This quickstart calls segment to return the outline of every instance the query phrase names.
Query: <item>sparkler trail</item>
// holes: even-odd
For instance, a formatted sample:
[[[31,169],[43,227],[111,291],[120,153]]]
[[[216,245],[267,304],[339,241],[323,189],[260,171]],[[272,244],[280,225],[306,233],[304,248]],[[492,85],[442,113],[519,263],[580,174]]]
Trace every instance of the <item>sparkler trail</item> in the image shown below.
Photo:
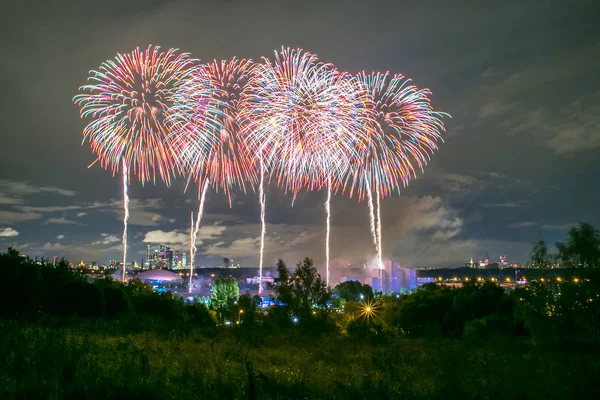
[[[123,258],[122,277],[122,281],[125,282],[126,263],[127,249],[127,229],[129,214],[129,208],[128,185],[128,168],[125,160],[123,158],[122,163],[122,167],[123,199],[124,215],[123,222],[123,234],[122,238],[123,250]]]
[[[190,272],[189,291],[191,294],[192,284],[192,278],[193,274],[194,262],[196,251],[196,245],[197,235],[200,227],[200,223],[202,218],[206,194],[209,186],[209,181],[210,180],[206,179],[201,193],[201,197],[198,210],[196,222],[193,230],[192,239],[190,261]]]
[[[259,283],[258,294],[262,293],[262,276],[263,264],[264,244],[264,240],[266,232],[265,215],[265,204],[264,181],[264,165],[262,159],[260,161],[260,175],[261,173],[260,181],[259,194],[261,209],[260,213],[261,217],[261,240],[260,245],[259,268]]]

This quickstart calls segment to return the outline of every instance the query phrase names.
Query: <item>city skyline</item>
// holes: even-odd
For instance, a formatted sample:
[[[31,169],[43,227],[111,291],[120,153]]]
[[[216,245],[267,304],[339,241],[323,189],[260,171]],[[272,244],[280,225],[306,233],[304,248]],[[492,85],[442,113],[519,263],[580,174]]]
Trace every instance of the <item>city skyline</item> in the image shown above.
[[[432,105],[451,114],[444,142],[428,167],[402,193],[383,200],[383,256],[407,266],[464,266],[470,259],[507,255],[509,262],[525,262],[534,243],[543,239],[549,244],[565,240],[568,228],[579,221],[600,225],[596,199],[600,193],[595,179],[600,167],[593,163],[600,144],[600,81],[594,72],[600,60],[600,30],[587,2],[522,5],[515,1],[485,7],[413,5],[403,11],[403,24],[394,24],[397,4],[382,2],[382,7],[356,4],[340,13],[336,6],[306,2],[292,7],[264,0],[265,8],[239,10],[240,4],[216,4],[207,10],[187,1],[109,3],[102,10],[82,2],[74,6],[59,2],[32,8],[14,3],[7,15],[27,15],[31,18],[10,18],[3,24],[9,33],[0,39],[8,54],[1,67],[3,140],[10,149],[0,160],[0,246],[14,245],[22,253],[50,257],[62,254],[73,261],[120,259],[121,211],[120,182],[98,166],[87,146],[81,146],[81,131],[84,125],[70,99],[89,71],[116,53],[152,44],[182,48],[205,61],[236,56],[255,59],[284,45],[299,46],[348,71],[390,70],[411,77],[416,85],[433,89]],[[197,188],[192,185],[184,192],[186,181],[180,178],[169,187],[131,182],[130,259],[140,261],[149,245],[167,243],[189,253],[189,213],[197,208]],[[321,267],[324,259],[324,192],[300,193],[292,208],[292,198],[270,184],[267,188],[267,226],[265,266],[282,257],[291,266],[308,255]],[[224,257],[232,257],[247,265],[257,265],[260,220],[257,194],[234,191],[232,209],[223,194],[210,191],[198,240],[197,265],[218,263]],[[332,197],[332,266],[374,256],[366,204],[340,195]],[[218,23],[233,27],[216,40],[197,39],[211,36]],[[314,30],[301,29],[303,15],[310,15]],[[49,18],[44,26],[36,25],[37,18]]]

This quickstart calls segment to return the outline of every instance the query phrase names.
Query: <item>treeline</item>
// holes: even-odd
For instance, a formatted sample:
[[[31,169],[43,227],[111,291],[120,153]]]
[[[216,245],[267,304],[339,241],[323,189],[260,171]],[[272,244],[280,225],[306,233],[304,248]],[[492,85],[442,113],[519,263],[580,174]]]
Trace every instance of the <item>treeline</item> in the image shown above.
[[[537,268],[546,268],[559,266],[569,268],[600,268],[600,231],[590,224],[580,222],[577,226],[571,227],[568,232],[568,238],[566,242],[557,242],[555,246],[558,252],[554,253],[550,252],[546,243],[542,240],[538,241],[532,250],[529,266]]]
[[[79,272],[68,269],[66,262],[57,266],[41,266],[11,251],[0,255],[0,331],[0,398],[123,399],[139,398],[156,399],[318,399],[347,398],[366,399],[597,398],[600,393],[595,383],[600,372],[598,280],[591,276],[575,280],[532,283],[508,293],[493,282],[468,284],[458,289],[428,284],[409,294],[380,295],[359,282],[346,282],[329,291],[309,258],[300,262],[293,271],[280,261],[274,290],[279,304],[265,311],[258,308],[257,299],[240,293],[235,279],[226,278],[215,280],[211,297],[191,305],[168,293],[160,294],[135,279],[127,284],[101,279],[90,282]]]
[[[540,339],[600,341],[600,288],[594,274],[561,281],[532,282],[509,292],[493,282],[469,282],[458,288],[427,284],[410,294],[376,295],[371,288],[358,282],[345,282],[329,291],[310,259],[302,260],[293,272],[280,260],[274,287],[278,305],[266,311],[259,309],[260,298],[240,293],[236,280],[229,278],[218,279],[213,284],[211,297],[203,302],[185,303],[183,298],[168,293],[158,293],[136,279],[124,284],[107,279],[88,281],[85,275],[70,269],[64,261],[56,266],[39,265],[10,250],[0,255],[0,267],[3,278],[0,282],[0,313],[5,319],[34,320],[49,316],[59,318],[79,317],[90,320],[99,319],[109,322],[113,320],[126,321],[123,328],[135,331],[156,329],[162,325],[172,329],[212,329],[218,324],[237,325],[242,333],[259,336],[289,332],[312,335],[326,333],[340,334],[347,337],[380,338],[386,336],[481,339],[491,336],[513,336]]]
[[[5,318],[32,321],[53,317],[67,319],[71,317],[78,317],[90,319],[119,319],[127,322],[128,329],[135,331],[156,328],[158,322],[164,321],[170,323],[179,322],[183,326],[211,328],[215,326],[215,319],[207,307],[199,303],[185,304],[182,298],[174,296],[170,293],[157,293],[149,286],[135,279],[124,285],[120,282],[109,279],[98,279],[91,281],[81,272],[70,268],[64,259],[55,266],[44,264],[40,265],[25,257],[20,256],[14,249],[10,249],[5,253],[0,253],[0,316]]]

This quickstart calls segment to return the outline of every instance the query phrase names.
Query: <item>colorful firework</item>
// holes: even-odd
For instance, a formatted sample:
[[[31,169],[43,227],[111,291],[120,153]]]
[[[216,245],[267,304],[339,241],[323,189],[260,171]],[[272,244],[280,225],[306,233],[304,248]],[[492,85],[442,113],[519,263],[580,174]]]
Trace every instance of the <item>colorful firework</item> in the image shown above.
[[[251,61],[234,59],[230,61],[216,61],[200,67],[182,84],[173,97],[175,103],[170,118],[173,127],[171,137],[183,159],[188,173],[193,180],[201,184],[208,179],[213,187],[217,190],[221,189],[226,193],[231,204],[231,187],[238,186],[245,191],[246,185],[256,183],[257,163],[247,150],[238,135],[239,131],[238,104],[239,96],[253,68]]]
[[[366,195],[368,200],[370,216],[370,227],[377,253],[379,268],[383,268],[382,259],[380,200],[395,191],[399,192],[401,187],[406,186],[411,178],[415,178],[417,170],[422,170],[437,147],[437,142],[442,140],[441,133],[445,130],[441,118],[446,114],[434,111],[429,100],[430,91],[426,89],[419,89],[401,75],[395,75],[390,78],[389,74],[373,73],[368,75],[364,72],[357,75],[357,81],[362,91],[368,123],[366,127],[369,140],[367,148],[361,158],[353,159],[354,164],[346,182],[350,187],[350,197],[356,191],[360,200]],[[377,222],[374,214],[373,195],[377,196]]]
[[[107,61],[101,65],[98,71],[90,71],[89,84],[80,87],[81,94],[75,96],[74,101],[80,108],[80,117],[94,119],[83,130],[84,141],[88,140],[102,167],[116,173],[122,160],[125,160],[142,183],[156,180],[156,173],[165,183],[169,184],[177,169],[172,152],[172,147],[166,139],[169,131],[165,123],[166,115],[171,106],[171,96],[174,91],[197,66],[197,60],[193,59],[186,53],[180,53],[175,49],[170,49],[163,53],[158,46],[150,46],[144,51],[139,48],[128,54],[118,54],[114,60]]]
[[[173,97],[175,103],[169,117],[173,129],[170,137],[179,153],[189,177],[202,186],[200,205],[195,226],[195,233],[199,229],[207,189],[210,184],[217,190],[221,189],[226,193],[231,206],[231,188],[238,185],[245,192],[247,183],[251,185],[256,181],[256,163],[246,149],[243,142],[239,140],[238,109],[239,96],[252,70],[253,63],[248,60],[234,60],[228,61],[213,62],[199,68],[182,84]],[[191,248],[195,249],[195,234],[192,237]]]
[[[363,106],[359,91],[350,76],[340,72],[331,65],[319,62],[315,55],[298,50],[284,49],[280,52],[276,52],[274,61],[265,58],[263,64],[257,65],[256,72],[250,79],[240,102],[240,112],[245,124],[242,134],[252,154],[260,154],[273,172],[280,186],[295,193],[304,188],[311,190],[323,188],[330,176],[335,188],[340,185],[350,166],[350,157],[357,157],[360,153],[360,147],[364,134],[361,118]]]
[[[240,114],[244,122],[242,136],[252,154],[258,154],[275,176],[278,184],[295,194],[302,189],[315,190],[327,186],[329,203],[331,190],[339,189],[351,165],[350,159],[357,157],[364,146],[362,120],[364,104],[360,96],[361,92],[350,76],[340,72],[331,65],[319,62],[316,56],[298,49],[276,52],[274,61],[264,58],[264,64],[257,65],[255,73],[251,76],[240,102]],[[329,270],[327,266],[327,282],[329,278]],[[329,213],[329,204],[325,208]]]
[[[156,173],[168,185],[177,168],[172,151],[173,147],[167,141],[168,130],[165,125],[165,116],[170,106],[170,97],[177,86],[196,68],[197,60],[192,59],[188,54],[172,49],[162,52],[159,47],[149,46],[144,52],[137,48],[132,52],[124,55],[118,54],[114,60],[107,61],[101,65],[98,71],[92,70],[88,85],[80,87],[81,94],[75,96],[73,100],[80,108],[80,117],[94,119],[85,128],[83,132],[84,141],[88,140],[92,149],[103,168],[112,170],[114,176],[122,163],[124,204],[123,255],[122,280],[125,280],[127,240],[127,221],[129,214],[127,189],[130,165],[142,183],[156,179]]]

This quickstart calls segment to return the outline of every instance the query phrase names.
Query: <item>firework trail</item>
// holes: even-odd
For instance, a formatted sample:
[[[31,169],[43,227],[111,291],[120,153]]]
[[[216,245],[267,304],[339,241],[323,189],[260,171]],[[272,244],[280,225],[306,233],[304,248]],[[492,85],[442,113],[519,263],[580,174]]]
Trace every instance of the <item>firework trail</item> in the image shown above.
[[[331,199],[331,184],[329,179],[327,187],[327,199],[325,203],[326,219],[326,283],[329,287],[329,270],[330,250],[329,246],[330,232],[330,219],[331,209],[330,205]]]
[[[374,208],[372,190],[369,183],[369,187],[366,190],[368,203],[370,222],[370,231],[372,236],[373,242],[377,252],[378,252],[378,239]]]
[[[210,180],[206,179],[202,190],[199,205],[196,222],[193,226],[193,231],[191,239],[190,264],[190,274],[189,289],[189,293],[191,293],[192,287],[192,280],[196,250],[196,244],[197,236],[200,226],[201,221],[203,214],[206,193],[208,189]]]
[[[259,197],[261,209],[260,211],[261,223],[261,238],[260,245],[259,268],[259,283],[258,294],[262,293],[262,274],[263,264],[264,244],[264,240],[266,232],[265,215],[265,204],[264,181],[264,165],[262,159],[260,161],[260,176]]]
[[[129,214],[129,208],[128,185],[128,170],[127,165],[125,159],[122,162],[122,173],[123,195],[123,205],[124,209],[123,228],[122,242],[123,246],[123,258],[122,277],[122,281],[125,282],[126,265],[127,247],[127,229]]]
[[[361,98],[361,92],[351,76],[340,72],[331,65],[319,62],[316,56],[298,49],[285,49],[275,53],[275,60],[263,58],[263,64],[256,65],[255,71],[249,79],[240,99],[240,115],[245,123],[241,133],[250,153],[260,155],[275,177],[276,183],[294,196],[302,189],[315,190],[327,188],[329,194],[340,189],[344,178],[351,165],[350,159],[359,156],[364,147],[360,142],[366,140],[362,119],[364,104]]]
[[[378,195],[377,198],[377,243],[378,263],[378,267],[381,269],[385,268],[384,267],[382,259],[382,241],[381,220],[381,216],[380,199]]]
[[[114,177],[121,163],[123,167],[124,216],[123,253],[124,264],[126,260],[126,237],[128,210],[127,185],[131,166],[134,173],[143,184],[149,181],[156,182],[156,174],[168,185],[175,173],[180,171],[180,167],[174,160],[173,147],[168,140],[168,127],[166,115],[171,109],[171,96],[179,85],[197,67],[197,60],[193,59],[186,53],[180,53],[175,49],[161,51],[159,47],[150,45],[146,50],[136,49],[130,53],[117,55],[115,59],[106,61],[96,70],[89,71],[88,84],[78,88],[82,93],[75,96],[72,101],[80,108],[80,117],[93,119],[83,130],[83,141],[88,141],[102,168],[111,170]],[[123,280],[125,272],[123,264]]]
[[[192,293],[192,278],[194,262],[194,252],[195,248],[194,233],[194,214],[192,210],[190,220],[190,279],[189,284],[188,293]]]

